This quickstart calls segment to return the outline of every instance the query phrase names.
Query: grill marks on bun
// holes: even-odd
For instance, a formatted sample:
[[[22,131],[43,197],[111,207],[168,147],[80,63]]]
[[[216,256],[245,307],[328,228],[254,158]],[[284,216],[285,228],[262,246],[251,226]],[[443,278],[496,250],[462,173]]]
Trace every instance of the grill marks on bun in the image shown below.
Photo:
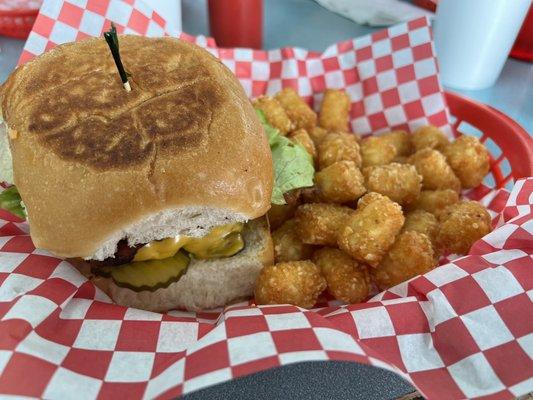
[[[37,136],[42,145],[49,148],[65,160],[78,162],[99,170],[123,168],[144,163],[148,160],[156,147],[165,154],[171,154],[178,149],[186,147],[201,147],[209,133],[208,128],[211,123],[213,108],[221,106],[222,100],[210,78],[206,78],[199,83],[183,85],[166,93],[156,95],[146,100],[139,101],[130,108],[117,114],[90,115],[77,117],[72,117],[73,123],[66,120],[58,124],[57,119],[48,119],[50,114],[44,106],[44,112],[32,114],[30,120],[29,131]]]
[[[130,66],[132,93],[126,93],[118,87],[120,82],[112,65],[105,65],[99,70],[81,75],[79,80],[53,83],[42,92],[21,103],[18,107],[29,108],[27,132],[37,135],[40,143],[54,152],[64,160],[77,162],[99,170],[123,168],[147,162],[155,152],[171,153],[182,147],[199,147],[204,144],[212,118],[213,110],[221,106],[225,100],[217,89],[216,77],[190,53],[179,57],[170,57],[171,63],[153,64],[151,58],[138,62],[139,55],[132,52],[131,47],[137,44],[125,37],[124,64]],[[105,59],[109,51],[99,44],[100,58]]]

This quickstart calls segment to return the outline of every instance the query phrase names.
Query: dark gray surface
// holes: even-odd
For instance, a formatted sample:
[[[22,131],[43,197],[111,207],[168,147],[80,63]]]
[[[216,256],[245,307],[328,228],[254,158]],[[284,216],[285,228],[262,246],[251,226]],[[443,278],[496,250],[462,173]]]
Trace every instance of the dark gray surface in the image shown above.
[[[334,399],[367,400],[395,399],[413,391],[412,387],[392,372],[373,367],[345,362],[305,362],[265,371],[245,377],[239,378],[227,383],[221,384],[183,396],[184,400],[252,399],[257,400],[289,399],[323,400]]]

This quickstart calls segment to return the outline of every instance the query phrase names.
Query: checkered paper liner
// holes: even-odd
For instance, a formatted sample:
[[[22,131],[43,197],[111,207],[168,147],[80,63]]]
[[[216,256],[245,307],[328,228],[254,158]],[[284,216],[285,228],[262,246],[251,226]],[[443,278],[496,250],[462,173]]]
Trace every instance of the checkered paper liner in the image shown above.
[[[322,54],[298,48],[287,48],[265,51],[240,48],[236,49],[218,48],[213,39],[200,36],[194,37],[182,33],[180,37],[204,47],[224,62],[237,76],[249,97],[275,93],[284,87],[293,87],[307,100],[318,106],[322,98],[322,92],[327,88],[344,88],[352,99],[351,116],[352,129],[361,134],[375,133],[392,128],[405,128],[414,129],[422,125],[431,124],[446,129],[450,134],[448,115],[442,88],[439,83],[430,29],[425,18],[416,20],[352,40],[348,40],[331,46]],[[67,1],[49,0],[44,3],[21,56],[20,64],[58,45],[92,36],[100,36],[113,20],[119,32],[152,36],[167,35],[165,20],[140,0],[71,0]]]
[[[333,303],[311,311],[288,305],[256,307],[246,303],[229,307],[222,312],[187,313],[179,310],[161,314],[117,306],[67,263],[33,247],[27,224],[4,212],[0,218],[0,394],[54,398],[168,398],[271,367],[309,360],[349,360],[391,369],[411,382],[428,398],[512,398],[533,390],[533,331],[531,299],[533,292],[531,249],[533,178],[517,182],[511,193],[495,189],[472,191],[469,195],[489,207],[496,229],[474,245],[469,256],[456,258],[430,272],[383,292],[364,304],[344,305]],[[422,18],[365,37],[336,44],[321,54],[290,48],[268,51],[217,48],[212,39],[181,34],[181,38],[197,42],[222,59],[240,80],[249,96],[277,92],[281,87],[292,86],[316,106],[324,88],[343,88],[352,96],[352,129],[364,134],[398,126],[411,128],[428,123],[449,129],[449,119],[438,78],[428,22]],[[20,61],[24,62],[60,43],[100,34],[110,21],[117,22],[120,31],[155,36],[165,34],[165,20],[140,1],[45,1]]]

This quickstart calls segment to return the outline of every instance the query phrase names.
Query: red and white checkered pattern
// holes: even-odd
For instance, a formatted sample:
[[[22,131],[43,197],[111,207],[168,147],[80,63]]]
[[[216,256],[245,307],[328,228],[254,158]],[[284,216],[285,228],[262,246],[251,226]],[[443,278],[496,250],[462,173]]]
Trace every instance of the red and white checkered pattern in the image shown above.
[[[428,398],[469,398],[489,396],[495,399],[513,398],[533,390],[533,324],[531,319],[533,288],[532,270],[533,182],[531,178],[517,182],[513,192],[495,191],[481,199],[501,221],[501,225],[475,245],[470,254],[382,293],[365,304],[332,306],[309,311],[286,305],[257,307],[246,304],[229,307],[221,313],[191,313],[175,311],[164,314],[147,312],[115,305],[67,263],[35,249],[27,233],[27,224],[3,213],[0,240],[0,393],[49,398],[80,396],[85,398],[154,397],[168,398],[213,384],[271,367],[307,360],[345,360],[372,364],[395,371],[410,381]]]
[[[351,97],[351,125],[353,130],[361,134],[375,133],[392,128],[407,128],[412,130],[422,125],[431,124],[442,128],[451,134],[448,115],[443,91],[438,79],[438,72],[428,19],[422,18],[362,37],[333,45],[321,54],[297,48],[286,48],[268,51],[218,48],[213,39],[201,36],[197,37],[181,34],[182,39],[193,41],[221,59],[237,76],[249,97],[275,93],[285,87],[293,87],[317,109],[322,99],[322,92],[327,88],[344,88]],[[32,32],[29,37],[19,62],[23,63],[59,44],[82,39],[89,36],[100,36],[113,20],[119,32],[152,36],[160,36],[166,34],[164,19],[139,0],[49,0],[44,2]]]
[[[310,311],[287,305],[258,307],[245,303],[217,312],[191,313],[180,311],[158,314],[117,306],[67,263],[33,247],[26,223],[0,210],[0,394],[52,398],[169,398],[266,368],[307,360],[349,360],[388,368],[409,380],[428,398],[475,398],[509,399],[533,390],[533,330],[532,309],[533,285],[532,234],[533,226],[533,178],[517,182],[512,192],[488,188],[468,194],[491,209],[497,229],[474,245],[469,256],[459,258],[382,293],[365,304],[341,305],[336,301]],[[316,106],[320,101],[320,94],[326,87],[346,88],[352,99],[352,128],[361,133],[372,133],[388,127],[428,124],[448,127],[448,116],[437,73],[428,24],[424,18],[364,37],[334,45],[321,54],[290,48],[265,52],[245,49],[218,49],[212,39],[180,35],[187,40],[194,40],[222,59],[236,74],[250,96],[273,92],[291,85]],[[101,33],[110,20],[117,22],[120,30],[141,34],[164,34],[165,21],[139,1],[70,0],[45,2],[21,60],[23,62],[59,43]]]

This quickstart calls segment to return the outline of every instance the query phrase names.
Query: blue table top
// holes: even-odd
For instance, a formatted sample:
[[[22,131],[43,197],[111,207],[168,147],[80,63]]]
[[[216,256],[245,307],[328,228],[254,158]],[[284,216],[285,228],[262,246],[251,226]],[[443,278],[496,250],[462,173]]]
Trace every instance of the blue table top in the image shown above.
[[[186,397],[192,399],[252,398],[256,400],[277,398],[310,399],[393,399],[411,393],[414,389],[399,377],[389,372],[358,364],[339,362],[312,362],[274,369],[203,390]],[[324,9],[311,0],[265,0],[264,48],[270,49],[288,46],[296,46],[318,51],[324,50],[328,45],[346,39],[361,36],[377,29],[359,25]],[[533,65],[509,58],[499,79],[493,87],[477,91],[455,90],[469,97],[488,104],[502,111],[518,122],[533,135]],[[191,34],[209,34],[205,0],[182,0],[183,30]],[[0,84],[4,81],[15,65],[24,42],[0,37]]]

